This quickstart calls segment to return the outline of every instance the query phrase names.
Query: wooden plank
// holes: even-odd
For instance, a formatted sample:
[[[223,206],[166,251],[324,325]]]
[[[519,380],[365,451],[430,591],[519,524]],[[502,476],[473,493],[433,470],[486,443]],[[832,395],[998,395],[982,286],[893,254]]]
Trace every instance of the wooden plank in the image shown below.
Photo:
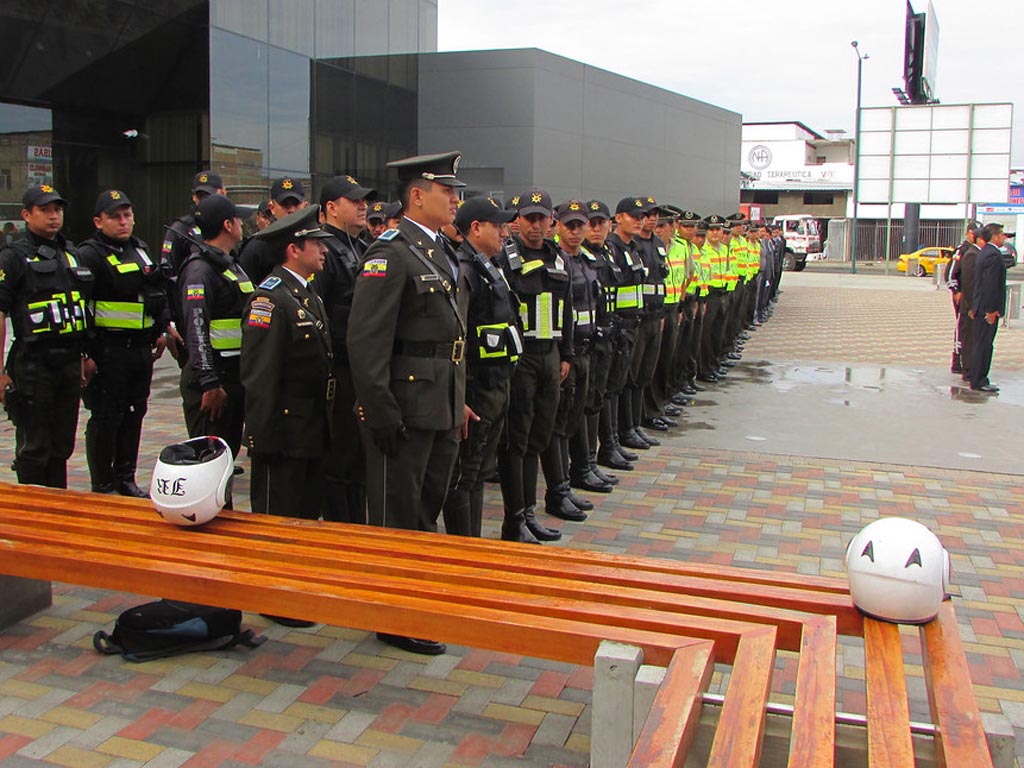
[[[836,670],[837,636],[835,617],[813,617],[805,623],[798,665],[788,767],[793,768],[832,768],[835,758]]]
[[[346,569],[337,552],[330,563],[292,563],[280,568],[267,560],[265,551],[258,556],[235,554],[226,555],[221,547],[188,549],[156,545],[128,547],[121,535],[113,535],[109,528],[99,534],[88,529],[60,532],[40,530],[38,516],[30,522],[19,524],[0,521],[0,539],[21,542],[27,549],[47,545],[62,545],[74,551],[84,560],[87,552],[94,552],[93,561],[101,563],[107,558],[135,550],[167,568],[201,566],[224,569],[245,578],[257,575],[272,579],[278,573],[287,573],[290,579],[299,579],[311,587],[360,588],[391,596],[398,601],[406,597],[432,600],[441,598],[450,605],[471,605],[537,616],[543,616],[669,634],[684,628],[687,636],[714,640],[720,644],[719,656],[724,660],[731,660],[740,635],[756,624],[749,620],[741,622],[626,606],[609,606],[582,594],[576,600],[534,596],[524,592],[519,583],[501,579],[494,581],[489,589],[463,585],[457,578],[442,582],[433,581],[416,567],[399,576],[365,573],[360,568]],[[199,540],[186,536],[191,543]]]
[[[693,645],[676,651],[667,669],[665,677],[626,768],[683,768],[699,722],[701,711],[700,695],[707,690],[714,668],[714,648],[712,643]]]
[[[925,675],[932,718],[937,727],[936,745],[939,764],[951,768],[968,765],[979,768],[989,768],[993,765],[965,655],[952,601],[947,599],[942,605],[936,618],[921,628]]]
[[[151,556],[165,550],[167,559],[191,562],[198,558],[238,558],[231,567],[266,572],[306,573],[310,579],[329,578],[346,582],[392,577],[411,578],[419,589],[445,589],[454,582],[460,588],[509,589],[508,575],[489,567],[433,564],[425,570],[422,564],[399,551],[377,554],[344,551],[337,546],[319,547],[291,545],[274,541],[260,543],[259,559],[253,559],[253,541],[242,538],[218,536],[215,544],[193,531],[156,525],[149,521],[117,520],[102,526],[101,545],[120,551],[129,544],[142,545]],[[805,614],[767,607],[746,605],[719,599],[663,593],[652,588],[612,587],[553,574],[548,576],[523,575],[515,580],[516,595],[583,601],[609,606],[642,608],[719,619],[775,625],[779,630],[779,648],[796,651],[800,646]],[[30,520],[8,521],[0,514],[0,530],[5,536],[30,541],[51,541],[57,530],[79,543],[96,538],[93,522],[51,512],[35,511]],[[735,639],[728,642],[730,658],[735,648]]]
[[[589,666],[602,639],[639,646],[653,663],[667,665],[676,649],[707,640],[687,636],[682,625],[673,633],[662,633],[513,612],[509,610],[454,604],[443,598],[433,599],[392,595],[369,589],[310,583],[294,577],[249,574],[243,582],[234,572],[216,567],[164,563],[142,555],[100,553],[52,544],[25,544],[0,539],[0,558],[14,574],[37,579],[44,573],[55,580],[114,590],[123,590],[128,585],[139,593],[283,615],[293,615],[328,624],[407,635],[432,637],[443,641]]]
[[[869,765],[873,768],[914,768],[914,759],[910,727],[909,707],[903,658],[903,652],[898,625],[867,618],[864,623],[867,705],[868,749]]]
[[[758,629],[745,634],[740,640],[708,760],[707,768],[752,768],[758,764],[763,740],[767,705],[775,659],[775,629]]]

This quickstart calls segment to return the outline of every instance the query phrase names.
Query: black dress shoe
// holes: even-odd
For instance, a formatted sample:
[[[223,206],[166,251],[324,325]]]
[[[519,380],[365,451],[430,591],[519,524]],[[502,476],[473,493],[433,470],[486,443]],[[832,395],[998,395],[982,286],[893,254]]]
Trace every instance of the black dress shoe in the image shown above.
[[[620,445],[635,450],[648,450],[651,445],[634,431],[631,431],[620,435],[619,440]]]
[[[105,483],[98,485],[93,485],[90,492],[94,493],[111,495],[116,493],[113,483]]]
[[[661,445],[660,441],[644,433],[641,429],[637,428],[634,431],[637,436],[639,436],[641,440],[645,441],[650,447],[656,447]]]
[[[570,480],[570,487],[590,492],[603,493],[610,493],[612,489],[611,484],[604,480],[594,471],[589,469],[584,475],[575,477]]]
[[[517,511],[510,513],[506,511],[501,530],[501,540],[521,543],[536,544],[542,543],[530,532],[527,526],[521,509]]]
[[[698,375],[697,380],[701,382],[708,383],[714,383],[718,381],[718,376],[712,372],[707,373]],[[697,391],[704,391],[704,388],[700,388],[702,389]]]
[[[587,515],[573,504],[566,495],[546,495],[545,502],[545,511],[550,515],[564,520],[576,522],[581,522],[587,519]]]
[[[570,486],[567,484],[565,489],[567,498],[577,509],[586,512],[594,509],[594,504],[574,493]]]
[[[649,429],[662,432],[667,432],[670,428],[663,418],[659,417],[651,419],[645,419],[641,422],[643,427]]]
[[[977,391],[991,393],[999,393],[999,387],[991,384],[985,384],[978,386],[971,386],[971,391]]]
[[[699,390],[691,384],[687,383],[680,388],[680,393],[688,399],[691,399]]]
[[[664,416],[659,419],[666,424],[670,428],[674,428],[678,426],[679,422],[674,419],[670,418],[667,416]]]
[[[316,622],[285,617],[262,613],[260,615],[269,620],[280,625],[293,628],[308,628],[316,625]]]
[[[634,463],[639,460],[639,455],[623,448],[620,444],[616,443],[615,449],[620,457],[626,461]]]
[[[377,639],[384,643],[409,652],[424,655],[440,655],[445,653],[447,649],[445,644],[435,641],[377,632]]]
[[[735,367],[737,363],[735,359],[732,359],[727,356],[721,363],[722,368],[730,368]]]
[[[242,466],[238,465],[234,465],[233,470],[233,475],[240,475],[244,473],[244,469]]]
[[[683,409],[679,406],[670,404],[665,406],[664,412],[667,417],[677,417],[682,415]]]
[[[148,498],[149,494],[141,489],[139,487],[134,480],[124,480],[116,482],[116,490],[119,495],[137,498]]]
[[[724,365],[720,367],[714,372],[716,376],[721,379],[727,376],[728,372],[727,366]]]
[[[592,472],[598,479],[606,484],[614,487],[619,484],[620,480],[617,476],[606,473],[599,467],[595,463],[591,467]]]
[[[699,392],[706,391],[706,388],[702,387],[695,378],[690,380],[689,387],[694,390],[694,394]]]
[[[671,403],[678,407],[688,405],[692,400],[691,394],[695,394],[695,390],[693,393],[688,393],[684,390],[679,393],[673,395],[670,399]]]
[[[597,456],[597,462],[601,465],[619,471],[632,471],[633,467],[631,463],[623,458],[617,451],[610,451],[608,452],[599,452]]]
[[[737,361],[743,357],[739,353],[735,352],[731,352],[726,355],[728,360],[732,360]]]
[[[523,511],[523,517],[527,528],[532,535],[539,541],[555,541],[560,539],[562,534],[558,529],[550,529],[544,526],[536,520],[535,509],[533,506],[528,506]]]

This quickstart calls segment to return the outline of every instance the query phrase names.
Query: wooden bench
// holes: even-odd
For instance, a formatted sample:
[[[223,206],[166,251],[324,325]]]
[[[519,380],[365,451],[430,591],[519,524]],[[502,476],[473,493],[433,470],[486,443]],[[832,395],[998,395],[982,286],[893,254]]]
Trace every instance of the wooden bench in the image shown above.
[[[731,673],[705,760],[709,766],[755,766],[761,764],[776,653],[798,654],[796,686],[784,763],[793,768],[836,765],[836,663],[838,635],[864,637],[867,681],[867,751],[870,766],[914,766],[914,751],[899,627],[864,619],[853,607],[844,580],[644,558],[226,512],[200,529],[178,529],[159,518],[147,501],[0,484],[0,574],[154,595],[303,618],[334,625],[437,639],[463,645],[591,666],[605,640],[639,649],[644,663],[667,668],[628,763],[636,768],[682,766],[711,704],[706,692],[716,664]],[[937,620],[922,629],[927,687],[935,732],[934,747],[939,765],[992,766],[953,610],[948,602]]]

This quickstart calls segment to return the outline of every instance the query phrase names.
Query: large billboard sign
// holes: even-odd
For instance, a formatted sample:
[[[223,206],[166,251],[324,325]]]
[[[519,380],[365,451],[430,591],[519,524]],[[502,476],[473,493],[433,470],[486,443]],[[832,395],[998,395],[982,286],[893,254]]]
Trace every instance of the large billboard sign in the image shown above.
[[[858,149],[860,203],[962,204],[1005,201],[1008,194],[1013,106],[1010,102],[989,104],[931,105],[867,108],[861,111],[861,140]]]

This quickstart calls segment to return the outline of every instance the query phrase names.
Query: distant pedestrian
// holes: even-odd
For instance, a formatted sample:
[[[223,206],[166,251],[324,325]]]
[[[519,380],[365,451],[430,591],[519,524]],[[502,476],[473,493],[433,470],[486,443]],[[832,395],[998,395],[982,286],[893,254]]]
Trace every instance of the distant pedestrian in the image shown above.
[[[1000,389],[989,382],[988,375],[991,366],[994,339],[997,331],[999,318],[1005,314],[1006,285],[1006,268],[999,250],[1007,237],[999,224],[988,224],[976,236],[976,242],[982,244],[976,260],[974,293],[969,314],[974,324],[974,347],[970,370],[971,390],[994,393]]]

